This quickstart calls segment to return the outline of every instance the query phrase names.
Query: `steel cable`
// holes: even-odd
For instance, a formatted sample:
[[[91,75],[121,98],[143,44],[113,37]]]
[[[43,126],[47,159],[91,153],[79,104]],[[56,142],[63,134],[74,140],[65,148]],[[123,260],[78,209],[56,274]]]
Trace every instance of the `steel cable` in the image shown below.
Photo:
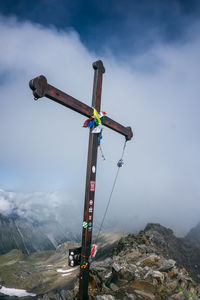
[[[103,216],[101,224],[99,230],[97,237],[95,241],[95,244],[97,244],[101,231],[106,215],[110,204],[113,193],[116,183],[119,173],[120,167],[118,167],[114,180],[112,188],[110,194],[106,208]],[[125,140],[121,157],[121,161],[123,158],[126,146],[126,144],[127,140]],[[105,156],[104,159],[105,161]]]

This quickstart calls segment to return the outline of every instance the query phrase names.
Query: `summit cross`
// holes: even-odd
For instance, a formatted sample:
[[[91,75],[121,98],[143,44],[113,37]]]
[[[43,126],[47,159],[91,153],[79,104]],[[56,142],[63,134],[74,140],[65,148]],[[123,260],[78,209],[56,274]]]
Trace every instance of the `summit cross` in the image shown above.
[[[88,300],[88,295],[89,269],[90,264],[89,259],[91,251],[92,234],[93,222],[94,204],[96,172],[97,156],[99,134],[92,133],[93,128],[90,128],[89,138],[88,155],[87,170],[86,177],[85,198],[83,220],[82,239],[79,286],[79,300]],[[35,99],[36,100],[43,97],[46,97],[85,116],[89,118],[93,115],[93,107],[100,113],[101,105],[101,96],[103,73],[105,73],[105,69],[101,60],[99,60],[93,63],[94,75],[92,102],[92,107],[87,105],[47,83],[47,79],[42,75],[30,80],[29,85],[33,92]],[[106,116],[105,116],[103,125],[117,132],[125,137],[127,141],[131,139],[133,135],[131,127],[125,127]]]

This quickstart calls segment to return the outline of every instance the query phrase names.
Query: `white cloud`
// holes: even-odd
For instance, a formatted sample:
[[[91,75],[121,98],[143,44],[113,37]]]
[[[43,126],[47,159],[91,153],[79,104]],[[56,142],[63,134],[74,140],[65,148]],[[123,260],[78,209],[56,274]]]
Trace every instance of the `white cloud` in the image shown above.
[[[195,33],[188,42],[173,46],[159,44],[141,56],[134,56],[121,62],[110,55],[102,58],[106,68],[103,85],[102,108],[113,118],[127,126],[132,126],[135,135],[133,141],[128,143],[125,158],[127,163],[121,171],[119,179],[109,212],[110,218],[116,218],[118,222],[131,224],[132,230],[148,221],[160,222],[182,233],[199,221],[199,200],[200,190],[199,186],[200,164],[199,153],[200,149],[199,138],[200,121],[199,116],[199,99],[200,89],[198,81],[200,71],[198,67],[200,40]],[[74,31],[62,32],[29,23],[20,23],[13,19],[0,18],[0,93],[1,97],[0,106],[0,163],[10,167],[10,177],[15,171],[17,188],[33,190],[52,189],[60,185],[65,188],[67,197],[61,197],[63,201],[79,203],[84,199],[85,173],[88,138],[88,131],[82,128],[83,117],[47,99],[40,99],[35,103],[27,82],[42,73],[46,76],[49,83],[65,91],[80,100],[90,105],[91,99],[93,77],[92,62],[99,58],[85,48]],[[99,158],[98,167],[96,202],[95,212],[99,219],[104,209],[116,170],[112,163],[103,163]],[[120,156],[124,138],[105,128],[102,144],[106,156],[111,160],[117,160]],[[9,184],[1,176],[2,185]]]
[[[63,230],[68,231],[75,233],[79,233],[81,227],[82,219],[82,211],[79,209],[77,212],[77,205],[81,206],[80,201],[73,202],[69,200],[71,198],[68,191],[61,190],[52,192],[21,192],[13,193],[6,191],[0,190],[0,214],[7,216],[14,213],[16,215],[26,219],[30,222],[38,222],[42,224],[49,224],[49,222],[55,222],[60,225]]]
[[[4,190],[0,189],[0,214],[7,215],[8,215],[12,212],[14,207],[13,200],[15,196],[15,194],[10,192],[5,192]]]

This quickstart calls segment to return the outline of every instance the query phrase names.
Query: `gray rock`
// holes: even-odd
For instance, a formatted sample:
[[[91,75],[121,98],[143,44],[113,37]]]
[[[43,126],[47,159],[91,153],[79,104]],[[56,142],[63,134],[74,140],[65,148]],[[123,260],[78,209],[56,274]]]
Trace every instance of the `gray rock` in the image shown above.
[[[135,275],[136,267],[132,269],[124,268],[122,268],[119,273],[119,278],[124,280],[131,281],[129,280],[133,280],[137,277]]]
[[[73,300],[73,297],[71,292],[70,291],[66,291],[67,295],[66,300]]]
[[[50,299],[47,294],[45,294],[42,299],[45,300],[50,300]]]
[[[101,296],[97,296],[96,295],[95,300],[115,300],[116,298],[111,295],[103,295]]]
[[[170,270],[174,267],[176,263],[173,259],[168,259],[170,260],[164,260],[161,264],[161,268],[160,266],[159,271],[164,272],[166,272]]]
[[[59,294],[57,293],[49,292],[49,293],[44,295],[43,297],[43,300],[48,300],[48,299],[53,300],[62,300]],[[47,298],[44,299],[44,297],[49,297]]]
[[[55,300],[62,300],[59,294],[57,294],[59,293],[55,294]]]
[[[135,290],[135,293],[139,296],[144,297],[141,299],[150,300],[156,300],[155,296],[153,294],[149,293],[139,290]]]
[[[68,291],[64,290],[61,290],[60,295],[62,300],[73,300],[73,297],[71,292],[67,290]]]
[[[63,300],[67,300],[67,292],[65,290],[61,290],[60,295],[62,299]]]
[[[121,266],[119,264],[115,263],[112,265],[112,268],[117,272],[119,272],[121,270]]]
[[[119,290],[118,286],[116,284],[112,283],[110,285],[110,289],[115,292],[115,291]]]
[[[126,296],[122,299],[125,300],[130,300],[128,299],[133,300],[137,300],[136,296],[135,295],[126,293]]]

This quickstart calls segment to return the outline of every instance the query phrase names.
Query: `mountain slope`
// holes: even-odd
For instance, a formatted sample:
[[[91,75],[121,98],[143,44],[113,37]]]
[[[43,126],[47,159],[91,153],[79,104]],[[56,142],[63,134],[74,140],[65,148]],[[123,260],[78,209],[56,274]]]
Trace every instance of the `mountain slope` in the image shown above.
[[[28,220],[15,215],[6,216],[0,215],[0,254],[6,253],[13,249],[20,249],[24,253],[28,254],[32,253],[36,251],[49,250],[55,250],[57,245],[63,242],[68,240],[57,222],[53,221],[49,222],[34,222],[32,219]]]
[[[200,249],[200,221],[195,227],[191,229],[187,235],[186,234],[185,240],[188,241],[193,244]]]
[[[191,242],[185,238],[178,238],[174,235],[172,230],[163,226],[159,224],[148,224],[144,230],[139,234],[143,234],[148,240],[150,244],[154,246],[157,251],[165,256],[173,259],[176,261],[178,266],[186,268],[192,278],[197,281],[200,281],[200,249],[195,246],[193,242]]]
[[[0,284],[7,287],[11,288],[24,289],[30,292],[36,293],[38,294],[61,289],[64,287],[73,289],[73,284],[79,272],[79,267],[72,268],[68,266],[68,258],[69,248],[80,247],[80,244],[73,242],[66,242],[56,247],[56,250],[37,252],[29,255],[23,254],[21,250],[13,250],[3,255],[0,255]],[[121,236],[116,233],[112,234],[107,231],[101,235],[99,246],[99,258],[105,256],[105,253],[111,253],[112,250]]]

